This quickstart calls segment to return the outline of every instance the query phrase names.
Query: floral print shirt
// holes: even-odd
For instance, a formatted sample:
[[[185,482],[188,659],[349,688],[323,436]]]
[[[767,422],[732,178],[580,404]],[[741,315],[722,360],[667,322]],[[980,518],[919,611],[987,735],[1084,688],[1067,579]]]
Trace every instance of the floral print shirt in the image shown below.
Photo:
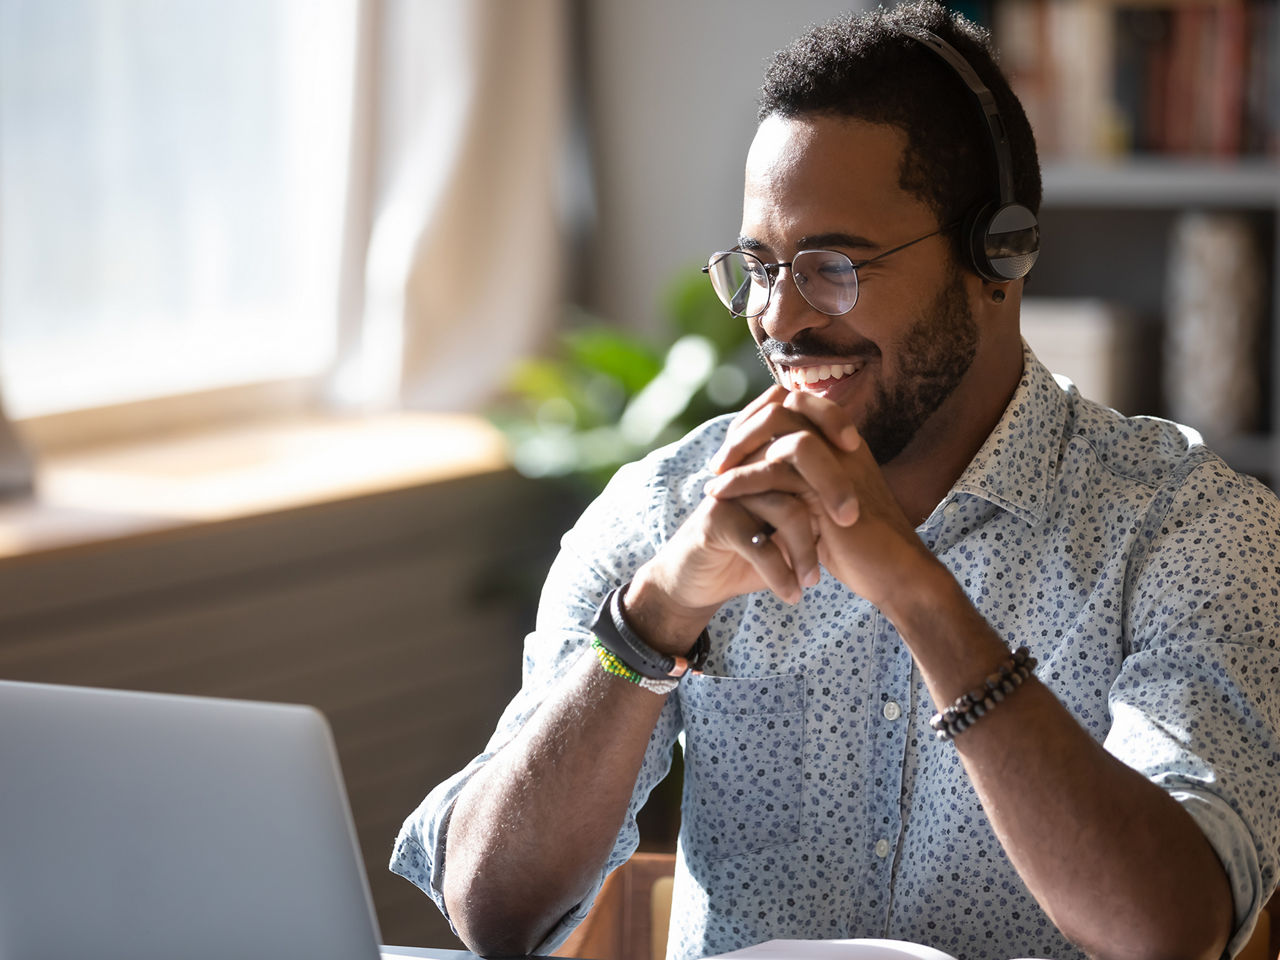
[[[949,494],[916,531],[1011,648],[1025,644],[1039,661],[1038,675],[1094,739],[1178,800],[1201,827],[1228,871],[1237,910],[1231,951],[1242,946],[1277,879],[1280,817],[1280,501],[1256,480],[1233,472],[1186,428],[1154,418],[1127,418],[1082,398],[1069,382],[1055,379],[1027,349],[1021,382],[1001,420]],[[1018,956],[1079,957],[1030,895],[994,835],[952,745],[935,740],[927,723],[935,708],[906,648],[884,615],[825,573],[794,607],[765,592],[735,598],[711,620],[712,653],[703,675],[688,675],[667,702],[650,741],[626,821],[600,880],[637,848],[635,813],[669,768],[672,744],[679,737],[686,757],[681,831],[668,957],[686,960],[774,938],[892,938],[926,943],[964,960]],[[621,471],[565,538],[544,589],[536,627],[525,642],[523,688],[507,708],[484,755],[433,791],[404,824],[390,864],[440,904],[445,836],[453,801],[469,777],[509,740],[588,646],[595,610],[606,592],[628,580],[696,506],[729,422],[722,417]],[[594,892],[552,931],[538,952],[552,952],[589,910]]]

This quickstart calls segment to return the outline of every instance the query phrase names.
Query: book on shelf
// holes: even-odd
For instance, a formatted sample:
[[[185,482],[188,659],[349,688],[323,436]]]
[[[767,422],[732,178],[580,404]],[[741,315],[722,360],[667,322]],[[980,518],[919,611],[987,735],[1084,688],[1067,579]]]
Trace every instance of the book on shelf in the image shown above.
[[[1145,398],[1136,371],[1140,368],[1141,330],[1137,319],[1123,306],[1098,299],[1027,297],[1022,301],[1021,330],[1030,348],[1050,372],[1073,383],[1082,396],[1129,415],[1146,412],[1139,407]]]
[[[1248,217],[1234,213],[1181,213],[1171,230],[1164,349],[1164,377],[1166,401],[1171,416],[1217,439],[1250,433],[1256,428],[1262,401],[1260,354],[1266,309],[1267,272],[1260,239]]]
[[[989,13],[995,41],[1015,89],[1023,103],[1045,156],[1073,159],[1106,158],[1133,152],[1219,158],[1276,154],[1280,143],[1280,4],[1267,0],[996,0]]]

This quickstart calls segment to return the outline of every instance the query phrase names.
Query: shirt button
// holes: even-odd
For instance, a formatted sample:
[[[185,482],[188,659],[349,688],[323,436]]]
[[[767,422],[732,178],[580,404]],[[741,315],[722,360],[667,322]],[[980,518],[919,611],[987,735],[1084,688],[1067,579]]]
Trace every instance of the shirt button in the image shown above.
[[[874,850],[877,857],[882,858],[887,857],[890,849],[890,843],[885,839],[881,839],[876,842]]]
[[[900,705],[894,701],[888,701],[883,708],[883,715],[886,720],[893,721],[897,720],[901,715],[902,711]]]
[[[954,517],[959,510],[959,505],[953,500],[944,505],[943,512],[944,516],[949,519]]]

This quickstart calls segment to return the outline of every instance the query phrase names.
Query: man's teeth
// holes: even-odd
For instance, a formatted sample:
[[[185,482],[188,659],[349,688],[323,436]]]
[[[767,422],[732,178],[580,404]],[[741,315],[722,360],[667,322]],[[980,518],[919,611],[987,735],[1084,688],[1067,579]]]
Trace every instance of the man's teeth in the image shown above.
[[[830,379],[839,379],[852,374],[856,371],[858,365],[850,363],[841,365],[821,365],[802,368],[793,368],[788,371],[794,387],[811,384]]]

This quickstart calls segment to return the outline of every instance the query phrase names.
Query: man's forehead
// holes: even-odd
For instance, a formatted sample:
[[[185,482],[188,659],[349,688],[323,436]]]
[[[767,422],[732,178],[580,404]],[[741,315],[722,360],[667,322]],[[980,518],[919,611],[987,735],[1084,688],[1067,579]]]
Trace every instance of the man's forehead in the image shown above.
[[[835,115],[815,114],[786,117],[775,113],[765,118],[758,127],[747,156],[747,174],[783,173],[809,160],[829,157],[851,163],[877,162],[896,175],[907,143],[907,133],[897,126]]]
[[[928,225],[933,219],[931,211],[901,187],[901,159],[907,142],[906,133],[896,126],[828,115],[781,116],[776,114],[762,120],[748,155],[745,181],[743,234],[753,235],[759,231],[785,234],[794,242],[799,233],[838,231],[872,235],[898,221],[919,219],[921,225]]]

